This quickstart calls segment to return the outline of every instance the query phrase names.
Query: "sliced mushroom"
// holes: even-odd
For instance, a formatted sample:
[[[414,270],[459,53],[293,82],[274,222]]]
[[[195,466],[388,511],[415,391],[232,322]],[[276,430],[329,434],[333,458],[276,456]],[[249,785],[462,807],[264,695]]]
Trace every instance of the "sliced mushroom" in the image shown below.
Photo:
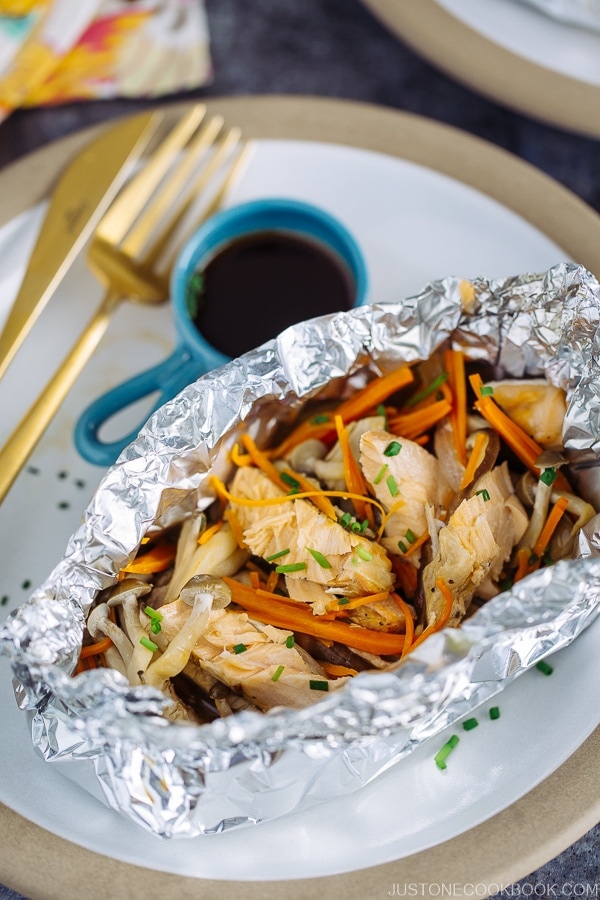
[[[93,609],[88,616],[87,623],[87,629],[91,636],[95,640],[100,640],[105,636],[110,638],[121,657],[126,667],[129,663],[133,653],[133,647],[131,642],[127,636],[121,628],[109,618],[110,609],[107,603],[101,603]]]
[[[148,635],[140,620],[139,598],[151,592],[151,586],[135,579],[126,579],[112,595],[108,602],[108,607],[115,607],[120,606],[122,610],[122,622],[124,630],[132,644],[132,655],[127,665],[126,675],[131,685],[136,685],[142,683],[144,674],[152,659],[153,651],[140,642]]]
[[[145,675],[145,682],[163,690],[168,680],[182,671],[188,662],[192,651],[199,638],[207,626],[211,608],[223,608],[231,601],[231,594],[227,585],[218,578],[210,575],[196,575],[181,590],[181,600],[194,608],[183,626],[166,647],[163,653],[149,665]]]

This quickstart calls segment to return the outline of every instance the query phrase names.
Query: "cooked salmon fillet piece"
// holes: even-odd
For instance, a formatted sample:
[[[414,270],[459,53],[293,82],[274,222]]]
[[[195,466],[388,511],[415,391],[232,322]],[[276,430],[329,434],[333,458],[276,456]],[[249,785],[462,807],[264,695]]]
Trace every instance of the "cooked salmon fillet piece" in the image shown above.
[[[248,506],[232,502],[231,507],[242,529],[244,542],[252,554],[267,559],[282,551],[289,551],[277,562],[286,565],[302,565],[300,570],[286,573],[290,579],[303,579],[323,585],[328,592],[354,597],[391,590],[394,582],[391,563],[382,547],[362,535],[347,531],[342,525],[327,516],[306,499],[298,499],[271,506]],[[260,470],[250,467],[241,467],[236,471],[231,488],[232,496],[252,500],[285,497],[285,492],[271,482]],[[316,559],[311,550],[326,560],[326,565]]]

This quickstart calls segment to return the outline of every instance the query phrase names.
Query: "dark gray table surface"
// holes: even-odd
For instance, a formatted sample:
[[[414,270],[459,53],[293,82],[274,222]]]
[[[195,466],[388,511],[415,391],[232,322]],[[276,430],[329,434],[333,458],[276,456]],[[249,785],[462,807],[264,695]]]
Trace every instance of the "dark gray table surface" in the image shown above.
[[[474,94],[422,60],[387,31],[358,0],[233,0],[205,0],[210,32],[214,77],[210,86],[183,96],[192,97],[279,93],[316,95],[365,101],[412,112],[456,126],[504,148],[551,175],[600,212],[600,143],[532,120]],[[0,126],[0,167],[74,130],[152,105],[148,101],[114,100],[18,111]],[[512,896],[597,896],[600,870],[600,827],[594,829],[561,855],[518,883]],[[19,896],[0,885],[0,900],[15,900]]]

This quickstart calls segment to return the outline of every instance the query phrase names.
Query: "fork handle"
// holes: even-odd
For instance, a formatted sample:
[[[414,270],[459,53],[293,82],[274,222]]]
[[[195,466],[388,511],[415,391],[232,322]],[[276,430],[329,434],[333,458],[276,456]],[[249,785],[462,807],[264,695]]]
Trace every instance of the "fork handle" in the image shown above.
[[[45,388],[16,427],[0,452],[0,504],[4,499],[14,481],[57,412],[72,386],[90,358],[107,328],[113,311],[122,298],[120,294],[108,290],[98,309],[74,345]]]

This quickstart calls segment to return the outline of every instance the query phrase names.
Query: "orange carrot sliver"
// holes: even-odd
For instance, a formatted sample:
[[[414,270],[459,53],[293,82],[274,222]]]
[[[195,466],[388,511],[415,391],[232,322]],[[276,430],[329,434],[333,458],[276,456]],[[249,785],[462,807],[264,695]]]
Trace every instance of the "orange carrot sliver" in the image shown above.
[[[108,636],[98,642],[84,646],[79,655],[79,659],[85,659],[103,653],[111,647],[113,642]]]
[[[132,574],[150,574],[166,570],[174,559],[176,554],[176,545],[171,543],[161,542],[156,544],[149,550],[138,557],[126,566],[121,569],[121,573]]]
[[[377,377],[339,406],[336,413],[341,416],[344,422],[356,420],[379,405],[393,394],[413,381],[413,375],[411,369],[407,366],[403,366],[386,375]]]
[[[568,506],[568,497],[560,497],[553,506],[549,513],[541,532],[533,548],[533,554],[538,557],[543,554],[563,514]]]
[[[392,592],[391,595],[401,610],[405,618],[406,625],[405,632],[405,644],[401,655],[403,657],[410,651],[414,637],[414,623],[410,609],[402,597],[396,592]]]
[[[202,533],[198,539],[197,543],[200,545],[207,543],[223,526],[224,522],[223,518],[217,522],[208,528]]]
[[[362,472],[355,459],[350,446],[348,431],[340,415],[336,415],[334,421],[342,455],[346,485],[349,491],[357,495],[368,495],[367,483]],[[372,507],[363,500],[354,499],[353,504],[358,518],[362,520],[367,519],[370,527],[374,528],[375,524]]]
[[[413,412],[390,417],[388,423],[390,431],[399,436],[414,440],[422,435],[449,414],[453,408],[446,398],[434,402],[420,410]]]
[[[449,383],[453,396],[453,406],[450,417],[456,454],[459,461],[464,465],[466,464],[467,409],[467,396],[464,357],[463,351],[449,349],[444,352],[444,363],[449,376]]]
[[[224,581],[231,587],[233,601],[265,623],[278,627],[342,643],[348,646],[378,655],[400,655],[404,645],[404,636],[385,632],[378,632],[365,628],[336,620],[327,620],[315,616],[301,604],[296,608],[278,598],[269,602],[262,594],[258,595],[252,588],[225,576]]]
[[[476,433],[473,448],[468,460],[459,488],[461,491],[470,485],[473,480],[475,473],[483,458],[485,451],[485,447],[488,441],[488,437],[482,430]]]

